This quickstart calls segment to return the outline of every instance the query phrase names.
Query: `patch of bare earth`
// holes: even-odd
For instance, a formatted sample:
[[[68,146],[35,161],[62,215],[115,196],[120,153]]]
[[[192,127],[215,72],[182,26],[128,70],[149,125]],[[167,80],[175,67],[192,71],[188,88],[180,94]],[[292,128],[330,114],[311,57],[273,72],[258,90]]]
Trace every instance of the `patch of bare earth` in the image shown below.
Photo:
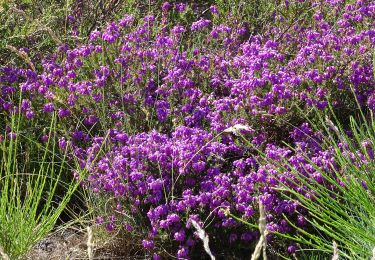
[[[63,260],[70,259],[68,260],[88,259],[92,260],[97,259],[147,259],[147,256],[142,256],[142,252],[136,250],[136,247],[130,244],[129,240],[112,237],[103,242],[95,241],[95,238],[88,239],[88,234],[86,229],[81,230],[69,228],[69,229],[54,233],[37,243],[24,258],[28,260]],[[92,255],[89,259],[89,252],[91,249]]]

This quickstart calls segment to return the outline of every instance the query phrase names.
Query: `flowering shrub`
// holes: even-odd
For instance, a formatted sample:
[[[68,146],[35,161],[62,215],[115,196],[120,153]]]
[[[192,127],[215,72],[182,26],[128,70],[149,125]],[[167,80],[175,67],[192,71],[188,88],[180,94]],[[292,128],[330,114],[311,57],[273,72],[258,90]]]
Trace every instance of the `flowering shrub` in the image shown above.
[[[29,69],[3,68],[1,72],[0,113],[5,115],[18,110],[29,120],[43,120],[49,113],[57,112],[62,133],[65,128],[67,136],[60,138],[60,147],[65,149],[69,141],[82,167],[91,172],[85,183],[96,193],[113,199],[112,210],[105,217],[109,231],[122,226],[129,230],[142,228],[142,245],[153,252],[159,252],[163,241],[171,239],[177,257],[186,258],[197,243],[190,223],[192,219],[200,223],[210,236],[217,253],[223,250],[222,243],[244,241],[239,247],[257,239],[258,232],[248,232],[245,227],[224,214],[227,209],[252,223],[257,220],[257,201],[261,200],[267,212],[268,230],[284,233],[293,231],[281,214],[293,216],[300,227],[305,225],[304,212],[298,209],[298,203],[283,199],[276,189],[282,179],[272,165],[256,163],[256,154],[246,142],[225,130],[236,124],[248,125],[243,132],[254,146],[264,150],[267,156],[275,161],[285,157],[303,173],[317,180],[323,178],[299,156],[273,143],[280,142],[278,128],[288,133],[289,125],[299,123],[303,117],[295,112],[300,108],[307,112],[312,106],[324,110],[330,100],[335,108],[350,113],[355,101],[349,98],[353,90],[364,108],[374,109],[375,84],[372,69],[372,51],[375,44],[375,6],[373,2],[360,0],[352,4],[341,1],[285,1],[283,11],[274,15],[275,24],[269,26],[262,35],[251,35],[246,26],[229,17],[227,24],[215,24],[212,16],[220,15],[215,8],[211,8],[211,14],[187,26],[169,23],[168,14],[174,7],[177,12],[185,12],[186,5],[162,5],[162,19],[149,15],[141,19],[128,15],[116,22],[109,23],[103,31],[92,31],[87,44],[71,47],[62,44],[55,54],[44,59],[41,73]],[[302,138],[297,131],[291,133],[292,144],[299,147],[323,168],[329,171],[326,161],[331,161],[330,151],[323,151],[315,141]],[[292,22],[288,19],[295,11],[297,15]],[[302,130],[313,134],[306,124]],[[21,93],[21,105],[17,105]]]

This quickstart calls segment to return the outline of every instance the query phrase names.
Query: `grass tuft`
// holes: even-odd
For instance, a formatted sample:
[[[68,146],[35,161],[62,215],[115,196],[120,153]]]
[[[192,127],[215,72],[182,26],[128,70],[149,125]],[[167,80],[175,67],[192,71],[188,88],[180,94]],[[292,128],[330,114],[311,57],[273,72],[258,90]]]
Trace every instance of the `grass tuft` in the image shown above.
[[[42,154],[42,159],[31,172],[23,172],[18,151],[20,145],[19,136],[20,131],[16,125],[18,115],[14,115],[12,122],[12,129],[15,129],[11,139],[6,137],[0,144],[1,159],[0,162],[0,216],[0,246],[2,249],[2,257],[6,259],[6,254],[11,259],[17,259],[21,257],[34,245],[50,233],[53,229],[60,215],[66,208],[68,203],[79,184],[74,180],[67,184],[62,182],[60,177],[64,168],[65,156],[62,162],[57,163],[55,155],[55,144],[53,140],[49,141],[45,147],[41,148],[38,152]],[[50,137],[55,125],[55,120],[52,120],[50,131]],[[54,156],[49,156],[48,162],[46,157],[51,149]],[[62,195],[58,196],[59,191],[63,190]]]

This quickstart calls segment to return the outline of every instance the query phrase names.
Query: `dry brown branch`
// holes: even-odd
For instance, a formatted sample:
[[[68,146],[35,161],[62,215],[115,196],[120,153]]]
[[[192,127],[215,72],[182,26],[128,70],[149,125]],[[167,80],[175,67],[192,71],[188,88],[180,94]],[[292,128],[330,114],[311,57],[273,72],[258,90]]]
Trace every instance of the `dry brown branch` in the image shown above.
[[[207,234],[203,228],[194,220],[191,220],[192,224],[197,231],[198,233],[198,237],[202,240],[204,247],[204,249],[209,256],[210,256],[211,260],[215,260],[215,256],[212,253],[209,246],[209,238]]]
[[[267,241],[266,237],[268,232],[267,233],[266,224],[266,216],[265,212],[264,207],[260,200],[259,201],[259,209],[260,213],[259,222],[259,229],[261,236],[252,255],[251,260],[255,260],[259,259],[260,255],[263,254],[263,260],[267,260],[267,256],[266,252],[267,248]]]
[[[25,51],[22,51],[11,45],[6,45],[5,47],[9,50],[13,52],[19,57],[24,60],[33,71],[36,71],[35,67],[31,61],[29,57]]]
[[[91,260],[93,259],[93,250],[94,244],[92,240],[93,240],[93,236],[91,227],[89,225],[87,228],[88,239],[87,237],[87,247],[88,259]]]
[[[23,16],[25,19],[26,17],[26,20],[30,21],[33,19],[25,13],[26,12],[22,10],[17,8],[15,5],[11,5],[10,8],[10,10],[14,12],[15,14]]]

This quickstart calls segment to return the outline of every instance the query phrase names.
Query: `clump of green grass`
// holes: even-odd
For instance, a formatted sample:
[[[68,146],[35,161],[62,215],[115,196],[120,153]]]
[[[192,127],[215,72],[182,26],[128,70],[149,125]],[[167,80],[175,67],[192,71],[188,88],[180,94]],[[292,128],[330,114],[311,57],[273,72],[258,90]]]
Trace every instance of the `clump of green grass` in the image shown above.
[[[310,215],[308,220],[314,229],[314,233],[298,228],[300,234],[290,238],[307,247],[323,252],[333,252],[334,246],[333,240],[337,242],[340,257],[347,259],[369,259],[375,246],[375,161],[373,157],[373,150],[375,142],[375,122],[373,114],[366,116],[361,112],[362,116],[359,120],[350,116],[350,135],[337,120],[333,122],[320,116],[320,125],[324,125],[325,141],[323,145],[334,148],[334,158],[339,167],[332,167],[337,178],[323,171],[311,161],[310,163],[333,187],[329,189],[325,183],[319,183],[313,180],[304,178],[299,174],[295,174],[299,182],[315,192],[314,201],[291,189],[285,188],[289,193],[298,200],[303,207],[307,209]],[[345,148],[340,147],[339,143],[344,144]],[[317,130],[318,124],[314,124]]]
[[[304,158],[318,173],[322,175],[325,181],[321,183],[300,173],[285,159],[282,163],[276,162],[280,173],[290,171],[295,179],[288,178],[289,182],[293,182],[306,190],[314,192],[313,199],[304,195],[287,185],[282,185],[281,192],[290,199],[294,199],[309,212],[307,219],[311,228],[305,229],[296,226],[290,220],[290,224],[298,231],[296,235],[278,234],[299,244],[301,249],[297,251],[297,255],[304,256],[315,256],[332,257],[334,250],[336,256],[340,255],[340,259],[370,259],[373,255],[373,251],[375,247],[375,162],[374,158],[375,132],[375,120],[372,112],[366,113],[359,109],[359,117],[349,117],[349,126],[342,125],[333,112],[331,107],[327,114],[317,111],[317,121],[309,123],[317,131],[323,133],[322,147],[333,151],[333,157],[336,165],[331,165],[332,172],[328,173],[311,160],[307,154],[301,154]]]
[[[31,172],[23,172],[22,162],[20,162],[19,148],[21,144],[19,140],[18,115],[12,117],[12,126],[13,132],[10,134],[5,134],[0,144],[0,242],[0,246],[4,255],[8,255],[11,259],[17,259],[24,255],[30,248],[52,231],[61,213],[65,210],[79,183],[73,179],[70,183],[64,183],[60,178],[65,168],[65,158],[57,158],[54,141],[52,137],[43,148],[42,146],[37,152],[42,154],[42,159]],[[51,137],[54,130],[55,120],[52,120],[49,135]],[[50,152],[53,156],[48,156]],[[56,194],[64,194],[59,196]]]
[[[322,167],[312,160],[310,155],[285,143],[294,153],[298,154],[323,177],[324,182],[319,182],[311,177],[303,174],[288,161],[289,157],[276,161],[271,160],[260,150],[255,148],[260,155],[259,162],[274,165],[279,174],[288,180],[280,183],[280,195],[288,199],[297,201],[309,214],[305,217],[309,224],[308,228],[302,228],[296,225],[292,220],[285,217],[293,228],[298,232],[293,233],[273,233],[290,241],[294,241],[299,247],[296,253],[288,257],[280,255],[283,259],[292,259],[317,259],[373,259],[375,255],[375,124],[375,118],[373,113],[360,108],[358,100],[357,99],[358,111],[357,116],[350,116],[344,125],[331,106],[324,111],[313,109],[313,120],[306,118],[313,130],[321,133],[322,139],[320,144],[322,151],[329,150],[333,152],[331,169],[328,173]],[[235,219],[246,224],[252,228],[256,226],[232,215],[231,216]],[[296,190],[293,184],[305,191]],[[312,195],[306,197],[306,192]]]

